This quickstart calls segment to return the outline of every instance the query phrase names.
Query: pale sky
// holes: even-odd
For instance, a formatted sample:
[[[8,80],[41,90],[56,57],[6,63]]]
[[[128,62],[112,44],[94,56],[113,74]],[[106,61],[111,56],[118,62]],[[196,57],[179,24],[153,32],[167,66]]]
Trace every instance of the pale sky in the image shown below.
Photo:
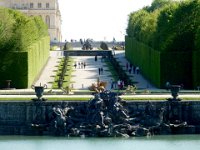
[[[103,41],[105,40],[112,41],[114,37],[118,41],[124,40],[125,31],[127,27],[128,15],[132,12],[142,8],[151,4],[153,0],[59,0],[59,2],[62,18],[62,31],[63,41],[65,40],[69,41],[72,39],[79,40],[80,38],[85,39],[89,38],[93,39],[97,41]]]

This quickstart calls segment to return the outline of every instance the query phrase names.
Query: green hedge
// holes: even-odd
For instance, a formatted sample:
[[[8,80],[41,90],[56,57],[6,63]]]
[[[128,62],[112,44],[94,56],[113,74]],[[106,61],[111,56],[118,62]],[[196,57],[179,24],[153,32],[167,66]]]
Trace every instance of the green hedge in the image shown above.
[[[161,78],[160,83],[161,81],[161,87],[164,87],[167,81],[173,84],[183,84],[184,86],[184,88],[191,88],[193,87],[192,68],[192,52],[162,52],[160,58],[161,62],[160,70]]]
[[[16,88],[23,87],[27,87],[28,79],[28,73],[27,75],[28,67],[28,61],[27,63],[28,57],[28,53],[26,52],[12,52],[7,54],[7,57],[5,57],[2,64],[3,66],[0,67],[4,68],[0,70],[0,86],[1,88],[5,88],[6,84],[6,80],[12,80],[11,84],[13,88],[14,87],[18,87]]]
[[[148,45],[154,49],[160,51],[173,51],[171,52],[178,51],[194,51],[195,47],[199,47],[199,43],[200,13],[200,0],[194,0],[188,1],[190,0],[181,1],[163,0],[165,1],[158,0],[154,0],[151,6],[145,7],[143,9],[134,12],[129,15],[129,18],[127,30],[127,36],[136,38],[139,41]]]
[[[44,65],[46,63],[49,56],[49,49],[50,49],[49,45],[50,45],[49,41],[50,41],[49,37],[44,37],[46,38],[43,38],[39,41],[35,43],[30,46],[28,51],[24,52],[11,52],[6,55],[8,56],[4,58],[3,63],[4,61],[2,68],[4,68],[0,70],[0,86],[1,88],[5,88],[6,82],[4,81],[8,80],[12,80],[11,85],[15,88],[26,88],[31,86],[33,82],[37,77]]]
[[[127,59],[135,65],[140,67],[140,69],[143,75],[151,82],[155,85],[159,87],[160,87],[160,52],[154,50],[148,46],[138,41],[134,38],[126,37],[125,40],[126,45],[125,48],[125,54]]]
[[[192,69],[193,73],[192,71],[193,75],[193,84],[194,88],[197,88],[195,87],[200,86],[200,59],[199,61],[200,55],[200,50],[198,51],[194,51],[193,54],[193,71]]]
[[[125,52],[127,59],[135,65],[138,65],[141,69],[142,74],[151,82],[155,85],[160,88],[164,88],[166,82],[168,81],[173,84],[182,84],[187,88],[191,88],[193,85],[192,66],[192,53],[190,52],[161,52],[154,50],[148,46],[140,42],[133,38],[127,37],[125,38],[126,42],[126,50]],[[197,59],[200,54],[199,52],[197,57],[196,53],[195,55],[197,60],[199,59]],[[195,70],[199,71],[199,68]]]
[[[38,75],[41,70],[46,62],[49,56],[50,43],[50,39],[48,35],[48,30],[47,26],[43,21],[41,17],[29,17],[21,12],[14,10],[0,7],[0,88],[5,88],[5,80],[12,80],[11,85],[16,88],[25,88],[30,87],[33,82]]]
[[[49,58],[50,42],[50,38],[48,37],[44,37],[46,38],[43,38],[39,41],[37,43],[33,44],[30,46],[30,50],[28,54],[28,80],[27,87],[30,87],[33,82],[37,77],[38,75],[41,71],[43,67],[46,63],[48,58]]]

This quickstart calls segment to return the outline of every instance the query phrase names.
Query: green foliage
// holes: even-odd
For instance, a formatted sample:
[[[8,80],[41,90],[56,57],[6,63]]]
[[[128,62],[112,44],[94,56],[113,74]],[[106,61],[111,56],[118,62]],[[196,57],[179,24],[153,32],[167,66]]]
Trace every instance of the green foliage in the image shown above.
[[[127,29],[126,48],[126,55],[129,60],[136,65],[140,66],[143,74],[153,83],[159,87],[163,87],[164,83],[167,81],[171,82],[175,84],[184,84],[186,88],[190,88],[195,86],[200,85],[200,62],[199,64],[200,50],[200,0],[184,0],[180,1],[166,0],[155,0],[150,7],[146,7],[136,12],[130,13],[129,20]]]
[[[165,84],[167,81],[173,84],[183,84],[185,88],[191,88],[192,86],[193,80],[191,72],[192,66],[192,53],[190,52],[162,52],[155,50],[143,43],[138,41],[137,40],[132,38],[126,37],[126,49],[125,53],[128,60],[132,62],[134,64],[140,66],[143,75],[151,82],[158,87],[163,88],[164,88]]]
[[[27,51],[27,47],[34,43],[41,38],[47,36],[48,32],[46,24],[44,23],[40,17],[29,17],[18,11],[10,9],[4,8],[0,8],[0,18],[0,52],[7,53],[5,52],[12,51]]]
[[[200,50],[197,51],[194,51],[193,54],[193,58],[192,56],[193,60],[192,59],[193,65],[192,63],[193,67],[192,65],[193,80],[193,87],[197,88],[195,87],[200,86],[200,60],[199,62],[200,54]]]
[[[200,52],[200,25],[197,30],[197,32],[195,36],[195,50],[199,50]]]
[[[108,50],[109,49],[107,44],[105,42],[101,42],[100,44],[100,48],[103,50]]]
[[[158,51],[153,50],[152,48],[140,42],[133,38],[127,37],[125,39],[126,46],[125,47],[125,53],[126,57],[129,61],[135,65],[140,66],[142,73],[147,79],[158,87],[160,87],[160,52]]]
[[[128,23],[127,34],[129,37],[133,37],[157,50],[162,51],[193,51],[195,48],[195,44],[198,45],[196,40],[198,37],[198,28],[200,25],[200,0],[184,1],[160,0],[155,0],[150,7],[147,7],[140,10],[131,14],[130,14]]]
[[[64,46],[63,50],[73,50],[73,48],[71,44],[72,43],[66,42]]]
[[[27,52],[9,52],[3,60],[0,67],[0,88],[1,88],[5,87],[6,83],[4,82],[7,80],[12,80],[11,85],[16,88],[25,88],[30,87],[37,76],[40,72],[47,60],[49,55],[49,37],[45,37],[47,38],[43,38],[39,41],[33,44],[29,47]]]
[[[49,44],[50,40],[48,36],[47,38],[48,32],[47,27],[40,17],[29,17],[22,13],[21,12],[5,8],[0,8],[0,67],[0,87],[5,87],[5,80],[12,80],[13,87],[20,88],[25,88],[30,87],[36,77],[46,62],[49,55]]]

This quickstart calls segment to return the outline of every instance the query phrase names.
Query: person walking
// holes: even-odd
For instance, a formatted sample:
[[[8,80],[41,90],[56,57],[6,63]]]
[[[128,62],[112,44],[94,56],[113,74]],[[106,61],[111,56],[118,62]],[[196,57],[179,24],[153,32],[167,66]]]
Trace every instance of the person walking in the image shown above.
[[[101,73],[101,68],[98,68],[99,72],[99,76]]]
[[[114,83],[113,79],[110,80],[111,90],[114,88]]]
[[[74,67],[76,70],[77,64],[77,63],[75,62]]]
[[[97,61],[97,55],[95,55],[95,61]]]
[[[120,90],[121,82],[120,78],[117,82],[118,90]]]
[[[140,70],[138,66],[136,68],[136,74],[139,74]]]
[[[86,65],[85,61],[83,65],[84,67],[85,70]]]
[[[78,67],[80,70],[80,62],[78,62]]]
[[[103,66],[101,69],[101,74],[103,74]]]

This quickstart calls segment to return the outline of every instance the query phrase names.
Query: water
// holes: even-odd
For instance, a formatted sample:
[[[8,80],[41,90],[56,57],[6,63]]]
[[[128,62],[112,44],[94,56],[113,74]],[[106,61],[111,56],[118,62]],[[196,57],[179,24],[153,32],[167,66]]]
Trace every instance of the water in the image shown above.
[[[3,150],[199,150],[200,148],[200,135],[180,135],[176,136],[155,136],[151,137],[133,138],[129,139],[115,138],[84,138],[86,139],[78,138],[53,137],[41,137],[13,136],[0,136],[0,149]]]

